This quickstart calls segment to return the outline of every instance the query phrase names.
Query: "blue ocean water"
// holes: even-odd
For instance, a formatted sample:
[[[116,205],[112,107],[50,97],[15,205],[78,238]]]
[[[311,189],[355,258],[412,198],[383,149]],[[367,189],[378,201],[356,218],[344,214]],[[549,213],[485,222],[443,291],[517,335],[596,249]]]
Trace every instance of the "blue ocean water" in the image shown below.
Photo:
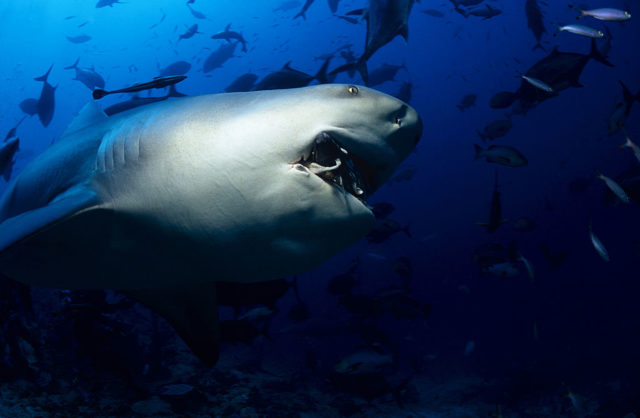
[[[412,85],[410,103],[421,116],[424,127],[420,144],[368,203],[391,202],[395,233],[378,243],[366,238],[313,270],[299,275],[276,304],[277,312],[252,323],[256,328],[237,332],[235,344],[223,343],[218,365],[205,368],[160,316],[114,292],[61,291],[3,283],[0,372],[1,416],[469,416],[587,416],[622,417],[640,413],[639,294],[640,239],[638,162],[630,148],[619,149],[627,136],[640,145],[639,103],[625,102],[620,81],[635,95],[640,92],[637,5],[626,0],[582,1],[578,8],[611,7],[629,11],[634,18],[623,23],[581,18],[569,1],[537,2],[543,15],[542,49],[532,49],[537,42],[528,24],[525,1],[487,0],[466,7],[464,1],[415,2],[408,19],[408,41],[397,35],[366,62],[370,72],[384,64],[403,65],[393,79],[373,87],[392,96],[408,81]],[[1,130],[8,131],[26,115],[19,105],[26,99],[40,97],[43,82],[34,80],[53,66],[47,80],[55,89],[55,110],[46,128],[37,115],[29,116],[15,129],[21,145],[14,158],[12,178],[57,139],[91,97],[91,91],[74,77],[73,64],[101,75],[108,91],[148,81],[173,62],[186,61],[192,66],[176,89],[189,96],[221,92],[240,75],[250,72],[262,77],[290,63],[291,67],[314,76],[331,53],[330,71],[346,63],[341,53],[350,51],[359,58],[365,49],[367,24],[361,15],[348,13],[382,0],[340,0],[335,15],[324,0],[312,1],[305,18],[295,18],[305,1],[185,2],[130,0],[97,9],[95,1],[25,1],[0,3],[3,89]],[[525,73],[544,79],[565,70],[563,61],[541,75],[527,71],[554,51],[589,55],[590,39],[555,29],[569,23],[585,24],[608,34],[596,43],[613,67],[589,58],[578,80],[582,87],[558,88],[558,94],[523,111],[520,100],[499,110],[490,106],[491,99],[501,91],[517,92]],[[228,41],[210,38],[228,25],[246,38],[246,53],[239,45],[222,67],[202,72],[207,56]],[[516,168],[474,159],[474,144],[513,146],[525,156],[529,164]],[[496,176],[502,206],[495,232],[476,224],[488,220]],[[485,141],[477,134],[492,122],[507,119],[513,125],[503,137]],[[594,169],[619,182],[631,199],[627,205],[616,198]],[[619,104],[631,106],[621,129],[609,136],[608,125]],[[349,291],[329,293],[328,285],[340,274],[346,274]],[[221,307],[222,320],[237,319],[256,305],[234,309]],[[359,74],[338,73],[334,83],[365,84]],[[593,247],[589,225],[611,257],[606,262]],[[114,94],[100,101],[104,108],[132,97]],[[502,12],[490,18],[472,15],[492,8]],[[194,24],[198,25],[195,35],[178,40]],[[466,95],[476,95],[474,104],[462,105]],[[360,297],[348,312],[348,296]],[[164,96],[168,90],[154,90],[152,96]],[[495,268],[507,269],[504,278]]]

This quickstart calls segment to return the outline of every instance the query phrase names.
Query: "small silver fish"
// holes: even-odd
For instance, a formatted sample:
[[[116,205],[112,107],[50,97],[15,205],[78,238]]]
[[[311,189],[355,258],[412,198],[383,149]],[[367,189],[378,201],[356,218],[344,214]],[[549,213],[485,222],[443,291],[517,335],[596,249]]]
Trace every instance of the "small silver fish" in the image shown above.
[[[627,11],[622,10],[613,8],[601,8],[589,10],[576,9],[579,11],[581,17],[589,16],[599,20],[610,21],[626,21],[631,19],[631,13]],[[570,5],[570,8],[576,8]]]
[[[559,33],[564,31],[579,35],[588,37],[590,38],[599,39],[604,37],[604,33],[601,31],[587,26],[575,24],[560,26],[558,29]]]
[[[612,179],[604,175],[596,170],[597,177],[603,180],[607,186],[622,202],[626,203],[630,203],[629,197],[622,187],[616,182]]]
[[[598,254],[603,259],[608,262],[610,261],[610,258],[606,249],[600,240],[593,232],[591,223],[590,222],[589,229],[589,233],[592,244]]]
[[[520,76],[530,84],[535,87],[539,89],[549,93],[553,93],[554,91],[552,87],[546,83],[538,79],[534,78],[524,75]]]
[[[640,147],[631,141],[630,137],[626,135],[626,142],[618,147],[619,149],[626,148],[624,147],[629,148],[633,151],[634,155],[638,161],[639,163],[640,161]]]

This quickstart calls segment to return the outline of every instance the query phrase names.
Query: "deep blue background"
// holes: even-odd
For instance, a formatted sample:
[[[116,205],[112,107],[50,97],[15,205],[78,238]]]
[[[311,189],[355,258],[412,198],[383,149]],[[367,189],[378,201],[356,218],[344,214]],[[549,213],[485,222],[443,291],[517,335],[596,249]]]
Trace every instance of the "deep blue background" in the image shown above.
[[[517,232],[508,222],[491,235],[474,223],[487,219],[495,167],[481,160],[473,161],[473,144],[481,141],[475,131],[510,112],[488,108],[491,96],[501,90],[515,91],[521,80],[517,77],[547,53],[531,50],[536,41],[527,26],[523,0],[486,1],[504,13],[489,20],[458,15],[449,2],[424,0],[413,7],[408,44],[400,36],[376,53],[369,61],[370,70],[382,63],[406,64],[409,73],[401,71],[396,80],[411,80],[414,86],[412,102],[424,121],[423,139],[404,165],[420,168],[412,180],[383,187],[371,201],[388,201],[397,206],[392,218],[410,226],[413,239],[400,233],[384,244],[361,243],[299,278],[301,297],[309,303],[313,317],[340,320],[344,314],[325,290],[328,278],[347,269],[353,257],[360,256],[360,291],[367,292],[398,282],[390,263],[401,254],[411,259],[415,273],[410,285],[416,297],[433,305],[432,317],[427,323],[392,325],[400,345],[421,356],[434,355],[443,360],[444,373],[470,368],[495,376],[533,364],[562,380],[580,380],[638,372],[640,333],[640,217],[637,203],[613,206],[604,204],[605,185],[593,175],[593,167],[613,178],[636,163],[630,150],[618,150],[623,135],[607,136],[607,119],[623,96],[617,80],[623,80],[635,94],[640,88],[640,31],[635,18],[624,24],[586,20],[593,27],[609,26],[614,38],[610,59],[614,69],[590,60],[580,80],[584,87],[566,90],[523,115],[513,115],[513,130],[495,143],[515,146],[527,156],[529,165],[521,168],[497,167],[504,217],[510,220],[525,215],[539,224],[533,232]],[[90,97],[89,89],[73,79],[73,71],[62,70],[79,58],[81,67],[95,66],[110,90],[150,79],[164,66],[181,59],[194,65],[179,90],[190,95],[219,92],[238,76],[250,70],[262,76],[286,63],[313,75],[323,62],[315,58],[350,42],[357,56],[363,51],[366,24],[353,25],[332,16],[325,1],[317,0],[308,11],[306,20],[292,18],[302,5],[285,12],[272,12],[281,1],[195,1],[193,8],[206,14],[207,20],[196,20],[182,2],[134,0],[97,10],[93,1],[22,1],[0,3],[0,20],[2,92],[0,128],[7,131],[23,116],[17,104],[26,97],[38,97],[42,84],[32,80],[55,64],[48,81],[57,88],[54,120],[44,129],[36,117],[27,119],[18,130],[21,143],[16,172],[57,137]],[[531,284],[524,269],[519,277],[503,280],[478,276],[472,257],[473,250],[485,241],[506,244],[514,239],[536,271],[536,282]],[[555,24],[574,22],[576,13],[568,8],[568,1],[554,1],[543,7],[547,31],[542,40],[548,53],[557,44],[561,51],[589,53],[589,40],[563,32],[554,38]],[[222,41],[209,39],[229,23],[248,40],[248,53],[240,51],[221,68],[203,75],[202,62]],[[567,250],[572,254],[562,267],[551,270],[539,250],[543,241],[554,251]],[[603,262],[591,245],[587,228],[592,218],[594,230],[610,252],[611,263]],[[626,127],[632,139],[640,144],[640,104],[634,105]],[[570,194],[568,183],[579,176],[593,179],[585,194]],[[468,92],[479,95],[476,106],[462,112],[455,107]],[[605,6],[624,8],[640,16],[640,8],[631,2],[608,0]],[[195,22],[202,33],[176,44],[179,35]],[[342,0],[339,13],[366,6],[366,2]],[[88,43],[72,45],[64,36],[91,35]],[[472,356],[464,357],[465,344],[472,339],[477,346]],[[430,7],[446,13],[438,19],[420,12]],[[398,89],[399,81],[378,86],[390,94]],[[539,342],[533,341],[533,321],[539,329]],[[601,7],[603,2],[583,1],[588,7]],[[154,29],[148,29],[165,14],[167,18]],[[103,100],[111,104],[124,96]],[[331,68],[343,62],[336,57]],[[349,82],[345,75],[335,81]]]

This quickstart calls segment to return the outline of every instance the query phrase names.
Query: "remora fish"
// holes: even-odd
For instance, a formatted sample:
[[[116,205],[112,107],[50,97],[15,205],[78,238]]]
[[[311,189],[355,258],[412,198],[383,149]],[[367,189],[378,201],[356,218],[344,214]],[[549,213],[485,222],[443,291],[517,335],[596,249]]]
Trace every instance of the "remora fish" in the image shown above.
[[[224,31],[217,34],[211,36],[212,39],[223,39],[230,43],[234,39],[238,41],[242,44],[242,51],[247,53],[246,42],[243,36],[239,32],[231,31],[230,28],[231,24],[229,23],[226,27]]]
[[[188,77],[183,75],[181,76],[157,77],[149,82],[135,84],[129,87],[111,91],[107,91],[100,89],[95,89],[93,92],[93,98],[97,100],[102,98],[107,95],[117,93],[129,93],[158,88],[162,88],[170,86],[180,82]]]
[[[30,285],[64,288],[120,289],[162,315],[206,365],[216,364],[219,349],[216,280],[237,283],[261,282],[302,273],[322,263],[342,249],[359,241],[374,224],[374,215],[362,199],[382,186],[401,162],[412,152],[421,136],[422,124],[414,109],[392,97],[364,87],[341,85],[320,85],[302,89],[194,96],[157,103],[108,118],[92,100],[68,127],[60,139],[33,160],[10,183],[0,199],[0,273]]]
[[[104,109],[104,113],[109,116],[129,110],[135,108],[153,103],[160,102],[172,97],[185,97],[186,95],[181,93],[176,90],[175,85],[171,85],[169,92],[166,96],[154,97],[143,97],[135,96],[125,101],[114,104]]]
[[[104,89],[105,85],[105,81],[93,68],[89,69],[83,69],[78,67],[79,61],[79,57],[74,64],[70,66],[63,68],[67,70],[75,69],[75,76],[74,80],[80,81],[82,83],[91,90],[98,88]]]

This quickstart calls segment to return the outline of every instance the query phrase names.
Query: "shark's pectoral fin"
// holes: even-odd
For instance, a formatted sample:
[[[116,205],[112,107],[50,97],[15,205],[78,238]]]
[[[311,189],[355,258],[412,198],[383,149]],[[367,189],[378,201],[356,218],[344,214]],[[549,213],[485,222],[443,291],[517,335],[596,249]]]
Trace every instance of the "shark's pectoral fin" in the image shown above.
[[[64,197],[55,200],[45,206],[31,210],[25,212],[4,220],[0,225],[0,251],[3,251],[22,240],[71,215],[79,211],[87,209],[100,203],[98,198],[93,192],[83,188],[77,188],[66,193]]]
[[[219,329],[218,308],[215,282],[191,287],[175,287],[156,289],[124,290],[122,293],[142,303],[163,317],[178,333],[183,340],[205,365],[212,366],[216,364],[219,356]]]

